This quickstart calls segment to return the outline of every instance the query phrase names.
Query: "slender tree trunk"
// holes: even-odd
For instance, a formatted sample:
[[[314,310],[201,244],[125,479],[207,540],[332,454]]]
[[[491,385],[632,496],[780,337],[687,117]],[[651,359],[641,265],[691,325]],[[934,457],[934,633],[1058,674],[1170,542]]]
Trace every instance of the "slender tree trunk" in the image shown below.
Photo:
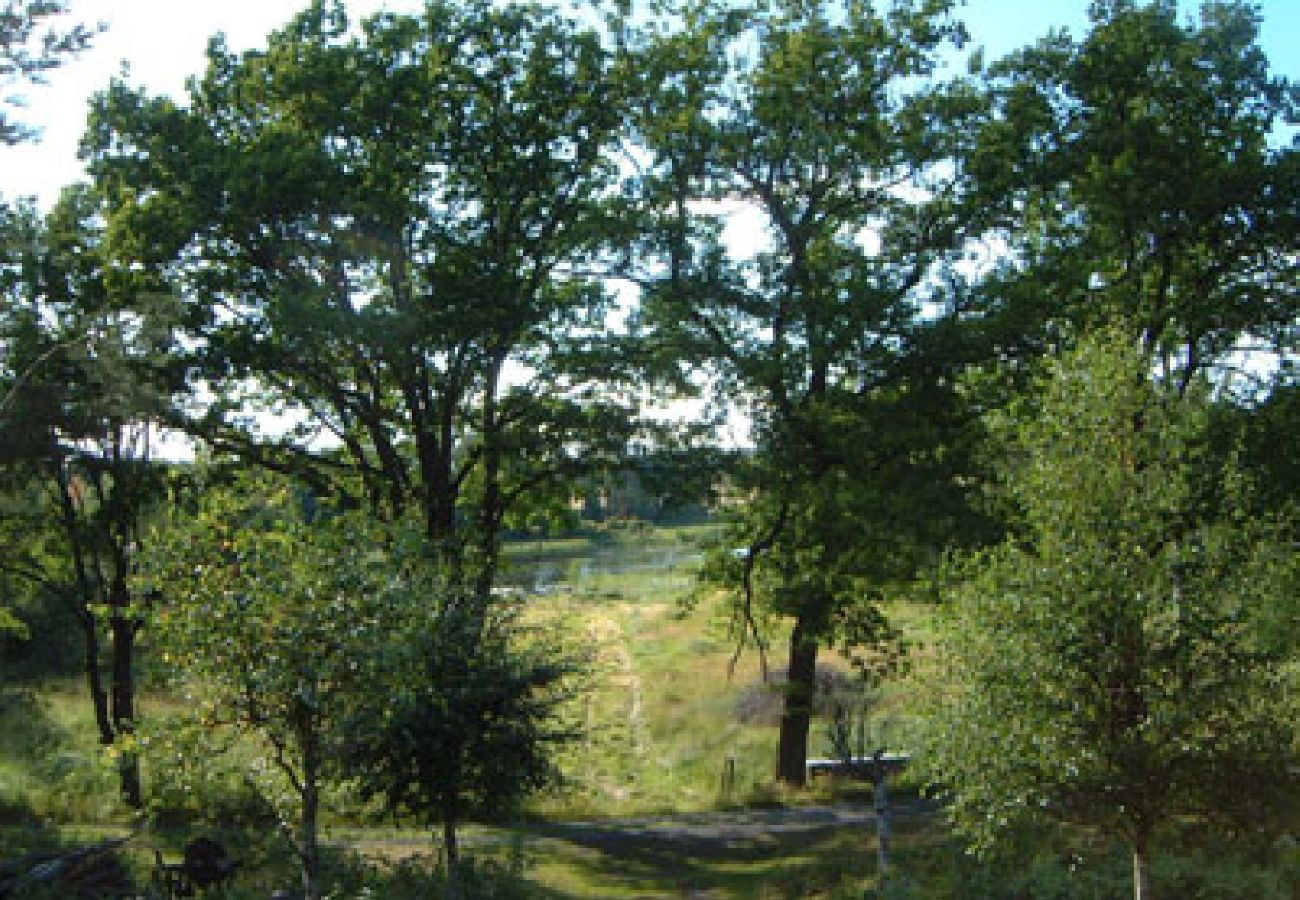
[[[83,608],[78,608],[77,617],[83,629],[84,645],[84,670],[93,708],[100,743],[106,746],[114,742],[114,733],[110,711],[109,694],[104,685],[99,662],[99,641],[98,624],[93,613]]]
[[[1149,835],[1141,834],[1134,842],[1132,850],[1133,854],[1133,886],[1134,900],[1153,900],[1150,885],[1149,860]]]
[[[134,701],[134,641],[138,625],[136,620],[129,615],[130,597],[125,578],[126,559],[120,559],[110,592],[110,628],[112,639],[112,723],[117,738],[133,736],[135,716]],[[126,802],[134,809],[142,808],[142,799],[138,756],[133,747],[127,747],[119,757],[118,768],[122,793]]]
[[[478,525],[479,558],[476,562],[477,567],[475,589],[479,601],[485,608],[490,601],[495,578],[499,552],[500,530],[504,515],[504,502],[501,483],[502,456],[501,427],[498,416],[498,391],[505,355],[501,352],[493,361],[485,383],[481,425],[483,446],[483,493]]]
[[[319,786],[321,760],[314,720],[310,717],[307,726],[300,735],[303,751],[302,808],[300,849],[305,900],[321,900],[319,836],[318,832]]]
[[[77,597],[73,602],[75,615],[82,627],[84,640],[84,668],[101,745],[111,745],[115,738],[108,692],[104,685],[100,667],[100,651],[99,622],[92,608],[101,600],[91,579],[89,562],[81,540],[73,484],[61,461],[53,463],[52,476],[57,487],[64,532],[73,562],[77,585]]]
[[[806,782],[806,767],[808,739],[815,689],[818,646],[804,617],[800,616],[796,620],[790,639],[790,649],[784,707],[780,725],[777,767],[777,779],[790,785],[803,786]]]
[[[460,900],[459,867],[459,854],[457,832],[457,821],[455,815],[451,813],[445,813],[442,824],[443,840],[445,852],[447,880],[447,897],[451,900]]]

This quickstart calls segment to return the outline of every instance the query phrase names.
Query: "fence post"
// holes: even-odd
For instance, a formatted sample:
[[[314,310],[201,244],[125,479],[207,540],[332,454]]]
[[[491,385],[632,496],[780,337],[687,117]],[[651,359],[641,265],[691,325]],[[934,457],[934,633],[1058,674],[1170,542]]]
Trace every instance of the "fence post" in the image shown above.
[[[724,763],[721,779],[720,788],[721,795],[724,800],[731,800],[735,788],[736,774],[736,759],[734,754],[729,754]]]

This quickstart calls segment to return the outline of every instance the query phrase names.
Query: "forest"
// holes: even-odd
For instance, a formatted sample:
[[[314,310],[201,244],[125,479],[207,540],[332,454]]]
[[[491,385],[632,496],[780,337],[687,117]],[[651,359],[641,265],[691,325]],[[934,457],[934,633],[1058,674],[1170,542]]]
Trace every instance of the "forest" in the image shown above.
[[[255,49],[234,51],[219,34],[181,96],[153,94],[122,73],[93,96],[79,150],[86,169],[47,210],[30,198],[0,196],[0,897],[433,898],[521,897],[1288,898],[1300,897],[1300,377],[1300,88],[1270,71],[1251,2],[1218,0],[1185,17],[1174,0],[1093,0],[1084,33],[1057,30],[998,60],[972,47],[956,0],[655,0],[594,4],[429,0],[420,11],[353,17],[342,0],[313,0]],[[73,0],[0,2],[0,149],[34,141],[20,94],[101,34]],[[216,865],[191,861],[207,840]]]

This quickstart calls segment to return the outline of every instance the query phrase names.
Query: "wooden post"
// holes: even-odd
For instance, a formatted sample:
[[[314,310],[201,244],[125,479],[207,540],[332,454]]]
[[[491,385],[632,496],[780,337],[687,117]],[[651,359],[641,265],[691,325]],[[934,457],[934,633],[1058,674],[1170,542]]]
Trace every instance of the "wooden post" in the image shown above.
[[[891,833],[890,813],[887,786],[887,770],[884,764],[877,760],[875,786],[875,808],[878,844],[878,861],[881,885],[883,885],[888,876]]]

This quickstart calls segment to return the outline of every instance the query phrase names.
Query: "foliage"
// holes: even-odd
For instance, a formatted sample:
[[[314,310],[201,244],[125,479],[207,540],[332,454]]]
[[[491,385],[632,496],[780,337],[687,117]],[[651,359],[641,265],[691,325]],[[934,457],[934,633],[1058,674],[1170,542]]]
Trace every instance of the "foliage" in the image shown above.
[[[1254,499],[1261,510],[1293,508],[1300,497],[1300,452],[1289,438],[1300,429],[1300,382],[1295,371],[1283,370],[1265,397],[1243,404],[1222,405],[1220,409],[1222,440],[1226,447],[1239,453],[1242,463],[1258,487]]]
[[[127,585],[132,554],[140,539],[143,521],[164,490],[167,470],[154,459],[157,425],[176,374],[167,364],[169,305],[164,299],[125,294],[110,288],[97,198],[84,186],[72,186],[46,216],[25,204],[0,210],[0,337],[5,351],[0,368],[0,530],[13,550],[0,561],[0,572],[26,606],[54,605],[73,617],[82,635],[84,666],[101,743],[129,740],[135,726],[135,645],[142,614]],[[122,790],[129,804],[140,805],[137,769],[129,753],[122,755]]]
[[[523,797],[558,780],[554,750],[578,735],[558,716],[580,673],[579,661],[561,653],[551,636],[520,627],[517,608],[500,599],[485,609],[474,597],[452,591],[426,580],[412,582],[406,608],[417,612],[390,634],[387,652],[370,660],[376,669],[367,678],[372,696],[352,708],[341,753],[349,772],[358,778],[364,795],[382,797],[389,808],[414,814],[427,825],[441,824],[448,867],[454,878],[458,861],[456,827],[468,817],[500,818],[517,810]]]
[[[1255,827],[1289,803],[1295,734],[1280,650],[1262,634],[1261,621],[1282,597],[1288,578],[1276,528],[1240,501],[1248,489],[1236,468],[1208,452],[1206,399],[1150,378],[1147,361],[1117,329],[1090,340],[1054,364],[1039,401],[1004,423],[1010,460],[1003,484],[1018,512],[1012,536],[1001,546],[956,562],[948,628],[937,649],[944,683],[936,686],[928,764],[933,777],[953,792],[952,817],[961,834],[985,851],[1016,821],[1049,819],[1091,825],[1127,842],[1144,869],[1154,831],[1176,814],[1201,814],[1216,826]]]
[[[65,23],[60,19],[68,12],[68,4],[62,0],[6,0],[0,7],[0,90],[8,91],[15,82],[41,83],[46,72],[62,64],[67,58],[88,47],[97,30],[77,22],[62,28]],[[12,144],[35,137],[32,130],[13,120],[6,107],[19,107],[23,105],[20,95],[0,95],[0,144]]]
[[[505,860],[489,859],[466,860],[458,867],[454,888],[448,869],[437,861],[416,856],[394,865],[376,865],[360,859],[354,860],[336,876],[335,885],[326,896],[326,900],[436,900],[455,898],[462,900],[526,900],[537,895],[535,886],[524,879],[522,873],[523,859],[513,853]]]
[[[289,484],[245,479],[232,490],[209,489],[194,510],[181,510],[145,556],[140,585],[165,597],[153,622],[154,639],[194,706],[195,725],[213,732],[190,747],[240,757],[248,780],[270,801],[301,859],[305,888],[317,898],[323,888],[318,827],[328,782],[357,779],[364,793],[384,797],[392,808],[444,823],[450,867],[455,868],[455,828],[467,816],[507,812],[524,794],[551,781],[555,771],[546,750],[570,735],[553,720],[573,664],[556,658],[543,636],[522,631],[505,600],[484,606],[474,594],[448,586],[420,533],[382,528],[358,513],[341,513]],[[206,762],[183,761],[200,783],[215,774]],[[182,746],[174,738],[184,727],[170,723],[167,756]]]
[[[1300,158],[1296,145],[1277,147],[1280,126],[1297,115],[1297,93],[1285,79],[1273,76],[1257,40],[1260,12],[1252,3],[1229,2],[1204,5],[1198,22],[1180,22],[1178,4],[1168,1],[1105,0],[1091,5],[1092,29],[1078,41],[1058,32],[996,64],[988,72],[995,112],[981,130],[969,169],[994,216],[1005,251],[985,289],[1006,316],[1005,348],[1041,349],[1065,339],[1077,326],[1123,321],[1144,341],[1164,370],[1189,382],[1202,370],[1231,371],[1241,363],[1233,351],[1246,347],[1285,358],[1295,346],[1297,314],[1297,234]]]
[[[209,729],[232,729],[252,742],[257,754],[248,764],[249,776],[273,806],[300,859],[305,890],[313,900],[320,898],[319,806],[344,713],[358,688],[358,673],[366,655],[383,646],[387,630],[386,587],[395,577],[370,525],[355,516],[339,515],[306,520],[304,495],[284,483],[244,481],[235,492],[212,490],[203,496],[196,511],[178,509],[172,520],[156,532],[142,559],[138,587],[160,597],[151,625],[155,645],[174,670],[200,724]],[[215,730],[206,750],[214,753],[224,745]]]
[[[255,776],[257,755],[242,756],[236,735],[215,735],[211,721],[192,713],[177,715],[159,714],[141,728],[141,754],[148,776],[148,810],[151,824],[162,833],[185,835],[219,832],[243,844],[255,839],[285,852],[283,841],[272,841],[280,820],[279,812],[267,795],[264,783]]]
[[[238,449],[243,459],[359,494],[376,515],[393,520],[417,510],[443,560],[486,596],[491,592],[505,513],[535,493],[546,498],[556,482],[613,458],[631,433],[631,410],[612,393],[595,389],[624,370],[615,336],[601,326],[614,298],[589,276],[620,226],[613,217],[622,104],[600,36],[543,6],[439,2],[416,15],[380,14],[352,27],[339,4],[317,1],[269,38],[267,48],[236,54],[215,40],[206,69],[183,104],[115,84],[98,98],[86,144],[97,183],[110,199],[109,233],[123,272],[168,283],[185,299],[189,363],[217,395],[187,425],[217,447]],[[256,410],[293,411],[302,424],[279,435],[262,435],[248,419]],[[339,448],[332,454],[316,453],[321,439]]]
[[[1037,900],[1125,900],[1131,896],[1131,862],[1121,854],[1107,854],[1097,858],[1066,857],[1041,855],[1013,867],[995,867],[984,864],[964,871],[959,889],[951,895],[966,900],[1012,900],[1029,896]],[[1284,872],[1268,869],[1235,852],[1210,855],[1172,855],[1155,863],[1152,874],[1156,895],[1203,900],[1285,900],[1293,895]],[[933,891],[900,894],[904,897],[941,896]]]

